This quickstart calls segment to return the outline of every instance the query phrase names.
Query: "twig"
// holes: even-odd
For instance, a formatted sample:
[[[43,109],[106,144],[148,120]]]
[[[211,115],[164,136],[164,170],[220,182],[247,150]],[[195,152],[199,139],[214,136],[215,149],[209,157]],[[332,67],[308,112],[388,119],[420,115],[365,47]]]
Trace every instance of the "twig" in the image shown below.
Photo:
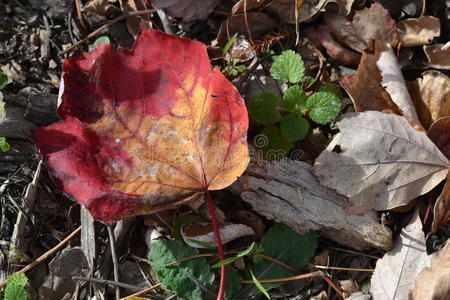
[[[143,15],[152,13],[156,10],[152,9],[148,9],[150,10],[146,10],[131,12],[129,12],[112,20],[112,21],[104,25],[103,25],[86,36],[86,37],[79,41],[75,44],[69,47],[63,51],[59,53],[59,55],[63,55],[71,51],[80,45],[93,38],[104,31],[105,30],[109,27],[129,17]]]
[[[75,280],[85,281],[97,283],[102,284],[107,284],[115,287],[119,287],[133,291],[139,291],[141,290],[139,287],[128,284],[110,280],[93,278],[76,276],[73,276],[72,279]]]
[[[279,282],[290,281],[315,277],[320,277],[326,281],[341,297],[343,297],[343,293],[341,289],[335,285],[335,284],[329,277],[322,274],[318,272],[313,272],[315,273],[310,273],[281,278],[267,279],[259,279],[258,281],[261,283],[274,283]],[[252,284],[254,280],[241,280],[241,283],[248,284]]]
[[[117,255],[116,251],[115,242],[114,232],[112,226],[113,225],[107,225],[108,234],[110,245],[112,261],[113,265],[114,281],[119,282],[119,267],[117,259]],[[120,300],[120,290],[118,286],[116,286],[115,289],[116,300]]]
[[[368,272],[374,272],[374,269],[364,269],[350,268],[338,267],[326,266],[314,265],[314,267],[318,269],[329,270],[334,270],[351,271]]]
[[[277,259],[267,255],[260,253],[257,254],[257,255],[263,258],[278,264],[282,266],[288,270],[294,273],[299,274],[300,272],[294,268]]]
[[[125,297],[120,299],[120,300],[124,300],[132,297],[136,297],[142,295],[155,289],[161,286],[161,283],[159,283],[157,284],[140,291]]]
[[[79,20],[81,25],[85,31],[88,31],[88,28],[84,20],[81,10],[81,5],[80,0],[74,0],[75,4],[77,16]]]
[[[81,231],[81,226],[80,226],[70,234],[56,246],[46,252],[34,261],[17,272],[20,273],[24,273],[28,271],[45,260],[54,253],[74,237]],[[0,283],[0,288],[4,287],[7,283],[7,280],[5,280]]]
[[[185,261],[187,261],[198,258],[207,257],[215,256],[215,254],[211,253],[207,253],[203,254],[199,254],[187,257],[171,262],[164,265],[164,267],[169,267],[176,264],[181,263]]]

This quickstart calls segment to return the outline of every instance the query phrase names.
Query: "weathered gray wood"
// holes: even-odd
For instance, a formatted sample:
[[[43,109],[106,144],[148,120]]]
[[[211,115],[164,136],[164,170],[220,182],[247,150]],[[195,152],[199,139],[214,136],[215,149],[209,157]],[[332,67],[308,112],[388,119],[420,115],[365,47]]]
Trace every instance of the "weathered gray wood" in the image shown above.
[[[0,135],[1,137],[22,139],[26,139],[30,134],[32,129],[36,128],[37,126],[31,122],[25,119],[23,113],[22,109],[18,107],[6,107],[6,118],[4,122],[0,126]]]
[[[345,212],[346,198],[319,184],[316,179],[309,171],[309,165],[302,162],[285,159],[278,162],[270,162],[262,161],[250,165],[233,188],[239,192],[244,201],[250,203],[255,211],[271,219],[288,225],[299,233],[304,233],[310,230],[320,230],[323,236],[340,244],[359,250],[373,248],[387,250],[392,247],[392,238],[390,230],[378,222],[376,213],[372,210],[362,215],[352,215]]]

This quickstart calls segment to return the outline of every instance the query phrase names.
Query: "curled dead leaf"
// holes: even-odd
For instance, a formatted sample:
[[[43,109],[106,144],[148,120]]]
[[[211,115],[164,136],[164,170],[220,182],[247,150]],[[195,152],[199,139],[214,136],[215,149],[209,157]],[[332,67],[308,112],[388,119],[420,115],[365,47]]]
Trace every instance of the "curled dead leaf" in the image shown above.
[[[426,254],[425,237],[422,228],[422,224],[417,209],[411,221],[402,231],[392,250],[386,253],[382,258],[377,261],[375,269],[371,279],[371,285],[370,289],[373,300],[398,299],[408,299],[408,295],[410,291],[414,286],[414,282],[417,275],[423,268],[430,266],[431,258]]]
[[[407,86],[422,125],[427,129],[431,126],[432,123],[442,117],[450,116],[450,78],[441,72],[434,70],[429,70],[422,73],[422,77],[413,82],[408,82]]]
[[[189,22],[195,20],[205,20],[208,16],[214,9],[220,1],[218,0],[152,0],[151,2],[153,6],[157,8],[162,9],[169,15],[175,17],[182,18],[184,22]]]
[[[450,294],[450,243],[448,240],[446,246],[437,253],[432,256],[431,267],[427,267],[421,270],[417,276],[415,282],[414,290],[409,295],[411,300],[447,300]]]
[[[441,193],[437,199],[434,207],[433,214],[434,216],[431,229],[433,233],[437,232],[441,227],[450,221],[450,173],[447,177],[446,185],[445,184]]]
[[[440,36],[440,24],[439,19],[432,16],[423,16],[419,18],[411,18],[402,20],[397,23],[398,33],[399,39],[403,47],[420,46],[429,44],[433,38]]]
[[[213,227],[210,223],[192,223],[182,228],[181,233],[183,239],[186,243],[192,247],[197,248],[207,248],[205,244],[209,245],[211,247],[215,247],[216,244],[215,239]],[[219,224],[220,235],[222,240],[222,243],[225,244],[231,241],[244,236],[254,235],[255,233],[252,228],[243,224],[235,224],[227,222]]]
[[[372,208],[376,210],[387,210],[404,206],[417,197],[429,191],[442,181],[447,175],[449,167],[449,161],[425,134],[412,128],[405,118],[400,116],[373,111],[369,111],[362,113],[346,113],[338,122],[339,132],[326,149],[317,159],[312,169],[322,184],[340,193],[349,197],[353,205],[352,213],[362,213]]]
[[[446,69],[446,70],[450,69],[450,42],[445,43],[447,44],[436,44],[428,46],[424,46],[423,48],[428,60],[428,66],[431,67],[441,69]]]

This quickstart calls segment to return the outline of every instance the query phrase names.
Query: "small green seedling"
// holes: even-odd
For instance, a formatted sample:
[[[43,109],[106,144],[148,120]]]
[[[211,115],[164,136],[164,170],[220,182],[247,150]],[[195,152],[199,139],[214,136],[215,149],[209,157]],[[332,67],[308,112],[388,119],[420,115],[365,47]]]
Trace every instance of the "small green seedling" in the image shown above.
[[[14,273],[8,277],[8,282],[6,286],[4,291],[3,298],[0,297],[0,299],[5,300],[27,300],[31,298],[29,293],[27,292],[26,288],[28,284],[28,280],[26,276],[22,273]]]
[[[252,99],[248,103],[248,110],[252,124],[266,126],[261,133],[265,136],[267,142],[261,147],[264,155],[264,159],[271,160],[278,159],[284,156],[294,147],[294,143],[301,140],[306,137],[310,129],[310,124],[306,117],[318,124],[323,125],[327,124],[334,120],[341,111],[340,90],[335,86],[331,84],[322,85],[316,92],[308,96],[302,87],[312,85],[313,78],[305,75],[305,70],[303,61],[300,55],[291,50],[287,50],[280,55],[273,57],[273,62],[270,72],[273,78],[286,82],[289,86],[284,92],[281,99],[277,94],[270,92],[264,92]]]
[[[245,70],[245,65],[239,64],[238,60],[234,58],[231,58],[228,62],[223,71],[228,75],[233,76],[235,76],[241,73]],[[236,40],[239,33],[235,33],[226,44],[223,49],[222,53],[223,59],[231,48],[233,44]]]

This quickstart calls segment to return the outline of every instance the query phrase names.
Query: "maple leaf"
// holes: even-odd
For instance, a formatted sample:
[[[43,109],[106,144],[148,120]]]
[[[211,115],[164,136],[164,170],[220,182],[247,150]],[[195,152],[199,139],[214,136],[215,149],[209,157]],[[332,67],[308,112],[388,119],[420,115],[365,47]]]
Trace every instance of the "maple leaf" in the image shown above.
[[[93,215],[106,221],[173,208],[199,197],[209,190],[217,190],[229,186],[245,169],[249,160],[246,137],[248,125],[248,118],[245,104],[237,90],[220,72],[217,68],[211,69],[205,46],[201,43],[173,36],[154,30],[141,32],[132,50],[121,49],[116,51],[111,45],[101,43],[94,52],[77,54],[66,60],[63,67],[64,90],[58,112],[62,122],[37,129],[32,138],[39,149],[54,181],[61,190],[89,209]]]

